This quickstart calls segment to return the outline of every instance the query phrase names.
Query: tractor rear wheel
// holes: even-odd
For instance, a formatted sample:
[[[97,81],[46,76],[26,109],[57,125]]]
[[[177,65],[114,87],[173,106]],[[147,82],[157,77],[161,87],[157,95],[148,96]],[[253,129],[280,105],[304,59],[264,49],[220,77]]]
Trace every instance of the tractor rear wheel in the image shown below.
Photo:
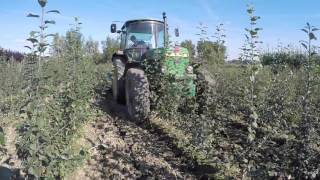
[[[131,68],[127,71],[126,76],[125,87],[126,103],[128,110],[129,115],[131,119],[139,123],[143,122],[146,118],[147,120],[150,110],[150,93],[149,84],[146,76],[143,70],[135,68]]]
[[[122,104],[126,103],[125,102],[124,83],[124,76],[123,78],[124,70],[124,66],[121,60],[119,59],[114,59],[113,64],[113,74],[112,87],[113,99],[119,103]]]

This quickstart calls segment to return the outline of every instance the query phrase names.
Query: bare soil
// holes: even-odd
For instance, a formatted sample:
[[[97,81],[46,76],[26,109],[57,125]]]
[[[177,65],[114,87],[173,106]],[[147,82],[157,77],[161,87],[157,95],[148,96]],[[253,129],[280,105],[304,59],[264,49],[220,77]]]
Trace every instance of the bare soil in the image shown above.
[[[158,134],[150,131],[145,124],[137,124],[127,119],[126,107],[116,104],[109,94],[106,99],[101,100],[99,105],[106,114],[104,118],[92,123],[86,129],[85,136],[86,142],[91,144],[90,157],[83,167],[74,172],[68,179],[124,179],[196,179],[195,175],[191,173],[190,168],[188,164],[188,160],[182,157],[180,153],[171,148],[164,136]]]
[[[0,179],[2,180],[19,179],[23,179],[23,174],[21,170],[21,161],[18,157],[16,151],[17,153],[16,146],[17,135],[16,128],[16,121],[14,120],[7,121],[7,119],[3,119],[3,122],[1,122],[3,127],[3,132],[5,136],[5,142],[4,146],[0,147]]]

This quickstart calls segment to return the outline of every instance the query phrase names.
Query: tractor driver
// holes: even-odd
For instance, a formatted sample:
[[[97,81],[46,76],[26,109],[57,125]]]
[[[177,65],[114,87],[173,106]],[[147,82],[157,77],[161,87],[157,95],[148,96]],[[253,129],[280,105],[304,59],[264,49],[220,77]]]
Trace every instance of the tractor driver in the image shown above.
[[[133,35],[130,37],[131,43],[130,47],[135,48],[147,48],[144,41],[140,40],[142,41],[137,40],[136,36]]]
[[[130,38],[131,42],[132,40],[132,45],[129,46],[133,47],[136,47],[138,44],[138,42],[135,36],[133,34]]]

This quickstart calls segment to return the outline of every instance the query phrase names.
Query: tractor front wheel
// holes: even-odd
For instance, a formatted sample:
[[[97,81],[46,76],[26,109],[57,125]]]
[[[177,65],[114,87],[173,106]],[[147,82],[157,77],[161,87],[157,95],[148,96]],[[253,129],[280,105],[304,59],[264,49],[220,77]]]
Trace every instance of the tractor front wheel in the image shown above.
[[[149,84],[146,76],[143,70],[135,68],[130,68],[127,72],[126,74],[125,87],[126,103],[128,110],[129,115],[131,119],[139,123],[143,122],[146,118],[147,120],[150,110],[150,93]]]

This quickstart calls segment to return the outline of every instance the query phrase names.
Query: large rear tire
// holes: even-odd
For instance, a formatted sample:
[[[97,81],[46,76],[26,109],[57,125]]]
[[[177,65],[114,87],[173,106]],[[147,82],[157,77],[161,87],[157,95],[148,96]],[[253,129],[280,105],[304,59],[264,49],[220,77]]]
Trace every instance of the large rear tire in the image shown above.
[[[124,104],[125,102],[124,81],[124,76],[123,78],[124,70],[124,65],[120,59],[114,59],[113,64],[113,74],[112,87],[113,99],[117,102],[121,104]]]
[[[149,84],[146,76],[143,70],[135,68],[131,68],[127,71],[126,76],[125,87],[126,103],[128,110],[129,115],[131,119],[139,123],[143,122],[147,119],[150,112],[150,93]]]

